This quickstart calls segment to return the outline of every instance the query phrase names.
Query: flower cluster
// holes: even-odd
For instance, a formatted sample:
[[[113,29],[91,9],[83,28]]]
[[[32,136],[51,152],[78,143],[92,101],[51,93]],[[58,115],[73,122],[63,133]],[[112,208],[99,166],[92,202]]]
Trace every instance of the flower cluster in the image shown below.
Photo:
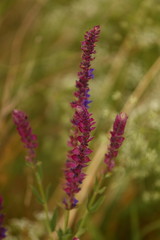
[[[77,73],[79,78],[76,82],[76,86],[77,90],[74,94],[76,97],[76,101],[72,102],[71,104],[73,108],[80,105],[84,105],[87,109],[88,107],[88,105],[91,101],[88,100],[89,96],[90,98],[88,83],[91,78],[92,80],[94,76],[93,73],[94,69],[90,67],[91,65],[91,61],[95,58],[91,55],[96,53],[95,48],[96,45],[94,44],[98,41],[98,37],[100,32],[100,26],[95,26],[84,35],[84,39],[86,39],[81,43],[82,55],[82,61],[80,64],[81,71]]]
[[[92,140],[92,137],[90,137],[90,132],[94,129],[93,125],[95,124],[94,119],[90,116],[93,114],[89,114],[86,108],[78,106],[76,110],[72,123],[76,125],[77,127],[77,135],[73,139],[72,136],[69,143],[71,147],[72,145],[72,150],[70,150],[68,154],[68,158],[66,164],[65,177],[67,182],[65,188],[66,189],[64,189],[69,197],[69,201],[70,205],[65,201],[64,202],[66,206],[67,210],[75,207],[77,203],[77,201],[74,197],[75,193],[77,193],[81,190],[79,186],[82,182],[86,175],[86,174],[82,172],[82,168],[86,167],[88,162],[90,161],[90,158],[87,156],[93,151],[88,147],[88,143]]]
[[[0,215],[0,240],[6,237],[6,232],[7,230],[3,227],[4,217],[4,216],[1,212]],[[3,207],[2,208],[3,200],[1,196],[0,197],[0,211],[1,211]]]
[[[17,127],[18,132],[21,138],[21,140],[24,144],[24,146],[27,150],[26,160],[30,162],[35,163],[36,151],[35,151],[38,145],[37,141],[37,137],[36,135],[32,133],[32,129],[28,120],[28,116],[23,112],[15,109],[12,114],[13,120],[15,124]]]
[[[94,78],[93,72],[94,70],[91,66],[91,61],[95,59],[92,55],[96,53],[95,48],[100,32],[100,26],[96,26],[84,34],[84,40],[81,44],[82,54],[82,60],[80,64],[80,70],[78,73],[78,79],[76,82],[76,90],[74,94],[75,100],[71,103],[71,107],[75,110],[71,121],[72,125],[72,133],[69,139],[68,144],[70,148],[67,155],[67,159],[64,172],[65,178],[64,190],[66,194],[66,197],[63,201],[66,210],[70,210],[76,207],[78,202],[76,195],[81,189],[81,185],[86,175],[84,169],[88,164],[91,161],[89,155],[93,152],[88,145],[93,138],[90,133],[95,129],[94,125],[95,121],[92,115],[89,111],[89,105],[92,101],[89,99],[90,95],[89,81]],[[15,109],[12,114],[13,119],[25,148],[27,149],[26,159],[34,169],[36,178],[38,190],[36,196],[38,193],[38,199],[42,202],[46,216],[46,226],[49,234],[51,237],[51,232],[55,230],[56,216],[56,211],[53,216],[50,222],[49,212],[47,202],[47,197],[43,188],[43,185],[38,170],[35,166],[37,166],[36,157],[36,148],[38,147],[37,136],[33,134],[27,115],[23,112]],[[119,149],[124,140],[124,132],[128,117],[125,113],[121,113],[116,116],[112,131],[110,131],[111,136],[107,154],[106,152],[104,161],[106,165],[104,173],[111,172],[115,165],[115,160],[118,154]],[[90,212],[89,210],[99,203],[97,201],[99,195],[103,194],[101,190],[105,174],[104,174],[97,185],[93,195],[90,200],[83,219],[78,226],[78,229],[76,233],[70,231],[68,227],[69,215],[69,211],[66,211],[66,215],[64,227],[64,232],[61,228],[57,231],[61,239],[71,233],[72,240],[80,240],[79,237],[81,236],[84,229],[87,217]],[[0,213],[0,240],[6,237],[6,230],[3,226],[4,215]],[[0,195],[0,211],[2,208],[2,203],[3,201]]]
[[[93,139],[90,135],[91,132],[95,127],[92,126],[96,123],[95,122],[88,110],[88,104],[92,101],[89,101],[89,92],[88,81],[93,78],[92,70],[94,69],[90,68],[91,62],[94,58],[92,56],[95,52],[95,43],[97,42],[98,36],[100,32],[100,26],[96,26],[85,34],[85,41],[82,42],[82,61],[80,65],[81,70],[82,71],[78,72],[79,79],[76,83],[76,88],[79,89],[75,92],[76,100],[70,104],[75,111],[72,121],[73,133],[69,140],[69,145],[72,149],[68,153],[67,159],[66,163],[65,176],[66,181],[64,189],[69,199],[65,199],[64,202],[66,209],[71,209],[76,207],[78,201],[74,195],[80,191],[80,185],[84,179],[86,175],[82,170],[85,166],[86,167],[90,159],[88,156],[92,151],[88,146],[89,142]]]
[[[112,170],[115,165],[115,158],[117,157],[118,151],[118,150],[122,144],[125,138],[123,136],[127,120],[128,117],[127,116],[125,113],[121,113],[116,116],[113,126],[113,130],[111,131],[110,132],[111,135],[110,140],[110,144],[108,148],[108,152],[105,155],[104,163],[105,162],[107,166],[107,171],[112,171]]]

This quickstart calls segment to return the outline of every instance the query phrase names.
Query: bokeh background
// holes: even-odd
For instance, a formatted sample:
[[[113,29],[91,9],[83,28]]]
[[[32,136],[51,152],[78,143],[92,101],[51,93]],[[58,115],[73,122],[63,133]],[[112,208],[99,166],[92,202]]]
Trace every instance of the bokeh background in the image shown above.
[[[94,161],[101,161],[107,147],[108,133],[116,114],[124,110],[129,116],[125,141],[117,161],[117,167],[109,181],[105,202],[98,212],[91,217],[88,226],[88,232],[81,240],[122,240],[160,240],[160,234],[160,82],[160,0],[154,0],[65,0],[0,0],[0,123],[0,192],[3,196],[6,216],[6,222],[10,227],[11,239],[30,240],[43,239],[43,230],[37,223],[37,218],[41,218],[41,207],[32,195],[29,187],[33,180],[30,172],[26,167],[24,158],[25,153],[11,118],[11,111],[16,108],[28,113],[33,128],[39,139],[38,158],[43,162],[44,178],[44,185],[51,183],[52,192],[49,202],[51,212],[57,202],[60,202],[63,195],[61,184],[63,180],[63,168],[68,148],[66,144],[70,129],[70,120],[73,113],[69,103],[73,98],[81,54],[80,43],[83,39],[83,34],[95,25],[101,25],[101,36],[96,48],[97,52],[93,65],[95,77],[91,82],[91,97],[93,101],[91,107],[96,123],[95,138],[92,144]]]

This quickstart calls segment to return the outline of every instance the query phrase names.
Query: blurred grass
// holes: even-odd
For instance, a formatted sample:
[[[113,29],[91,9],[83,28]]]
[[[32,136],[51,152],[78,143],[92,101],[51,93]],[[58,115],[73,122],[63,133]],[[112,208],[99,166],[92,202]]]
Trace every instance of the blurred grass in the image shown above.
[[[16,0],[12,1],[0,0],[0,44],[1,48],[0,63],[0,150],[1,157],[0,166],[0,189],[5,198],[6,213],[8,220],[14,217],[22,217],[33,218],[33,211],[40,211],[33,197],[29,206],[26,206],[26,195],[30,179],[24,163],[24,151],[11,120],[11,111],[15,108],[20,108],[28,113],[33,127],[39,138],[38,158],[43,161],[45,185],[51,182],[53,190],[57,188],[63,176],[63,166],[66,156],[67,148],[66,144],[68,137],[72,112],[68,103],[73,99],[73,92],[81,55],[80,43],[83,39],[83,33],[94,25],[101,24],[101,36],[97,46],[96,58],[93,64],[95,71],[95,78],[91,83],[91,94],[93,102],[91,108],[97,123],[97,128],[94,134],[95,138],[92,147],[103,155],[107,140],[106,134],[110,127],[116,113],[124,109],[130,114],[126,134],[126,140],[119,157],[119,165],[111,182],[111,186],[108,190],[105,204],[95,217],[89,227],[97,225],[97,231],[90,236],[85,234],[84,239],[134,239],[159,240],[160,227],[152,229],[152,223],[160,220],[159,202],[160,198],[160,169],[159,165],[160,145],[159,137],[160,133],[160,100],[159,96],[160,88],[160,31],[159,27],[160,21],[160,0],[137,0],[133,1],[123,0],[89,0],[71,1],[61,0],[57,1],[49,0]],[[60,190],[51,197],[50,203],[51,207],[60,199],[63,192]],[[100,161],[98,152],[94,160]],[[151,231],[147,232],[146,227],[151,225]]]

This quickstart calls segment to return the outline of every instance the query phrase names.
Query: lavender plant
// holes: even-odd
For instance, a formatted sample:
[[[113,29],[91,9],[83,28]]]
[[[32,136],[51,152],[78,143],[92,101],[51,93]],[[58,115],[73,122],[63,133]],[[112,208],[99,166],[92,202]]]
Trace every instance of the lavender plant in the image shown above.
[[[26,158],[27,164],[33,171],[35,174],[35,176],[37,184],[37,189],[32,186],[34,192],[41,203],[43,205],[46,216],[46,226],[49,236],[50,239],[52,239],[51,235],[52,229],[51,231],[49,216],[49,212],[47,204],[47,198],[44,190],[43,187],[41,176],[39,171],[39,167],[40,163],[36,160],[36,149],[38,145],[37,138],[37,136],[36,135],[32,133],[32,129],[29,122],[28,117],[24,112],[15,109],[12,114],[13,120],[16,126],[17,126],[17,130],[21,138],[21,140],[24,144],[24,146],[27,150]]]
[[[37,136],[36,135],[32,133],[32,129],[28,120],[28,116],[23,112],[15,109],[12,114],[13,120],[16,126],[17,126],[17,130],[21,138],[21,140],[24,144],[24,146],[27,150],[26,159],[28,162],[36,164],[36,149],[38,146],[37,140]]]
[[[127,116],[125,113],[121,113],[116,116],[113,126],[113,130],[111,131],[110,132],[111,135],[110,140],[110,145],[109,145],[107,153],[105,154],[105,158],[104,162],[106,163],[107,167],[107,171],[111,172],[113,167],[114,169],[115,163],[115,158],[116,158],[118,154],[118,150],[122,144],[125,138],[123,136],[127,120],[128,117]]]
[[[118,151],[124,140],[124,132],[128,116],[124,112],[117,115],[113,124],[113,130],[109,132],[111,133],[110,142],[107,151],[104,157],[105,169],[101,175],[101,177],[97,179],[93,187],[93,191],[89,198],[89,199],[84,211],[83,217],[77,225],[75,229],[71,229],[69,225],[69,214],[72,209],[80,207],[76,195],[81,189],[81,185],[86,175],[84,170],[88,165],[91,160],[89,156],[92,152],[89,145],[92,139],[91,132],[95,129],[94,125],[95,121],[89,109],[89,105],[92,101],[90,99],[90,94],[89,81],[94,77],[93,73],[94,69],[91,67],[91,63],[94,59],[93,54],[96,53],[95,49],[96,43],[98,40],[100,32],[100,26],[95,26],[84,35],[84,40],[81,45],[82,53],[82,60],[80,64],[81,69],[78,73],[78,79],[76,82],[75,100],[71,103],[71,107],[75,110],[71,121],[72,125],[72,133],[67,144],[72,148],[68,151],[64,174],[65,179],[64,188],[66,195],[63,200],[64,220],[64,227],[56,228],[57,216],[57,212],[55,211],[52,218],[50,218],[46,195],[43,187],[42,180],[39,170],[40,163],[36,158],[36,151],[38,144],[37,136],[33,134],[27,114],[22,111],[15,109],[12,114],[13,120],[17,128],[17,130],[27,151],[26,158],[27,164],[33,171],[37,184],[36,188],[32,187],[34,192],[41,203],[43,205],[46,216],[46,229],[48,233],[48,239],[55,239],[52,233],[56,229],[58,238],[60,240],[68,240],[66,239],[78,240],[84,232],[88,216],[92,213],[97,210],[102,203],[105,197],[105,190],[104,181],[107,174],[112,171],[116,164],[116,158],[118,154]]]
[[[73,196],[80,191],[80,185],[85,177],[85,173],[82,172],[82,169],[87,166],[87,164],[91,159],[87,156],[93,151],[88,147],[89,142],[93,139],[90,135],[91,131],[96,128],[92,126],[96,123],[92,117],[91,118],[92,114],[88,110],[89,106],[87,105],[91,102],[89,99],[90,95],[88,94],[89,90],[88,81],[93,78],[93,70],[90,66],[93,59],[92,54],[95,54],[95,42],[96,42],[100,32],[100,26],[96,26],[85,34],[85,41],[83,41],[81,47],[83,52],[82,55],[82,61],[80,65],[81,70],[82,71],[78,72],[79,79],[76,83],[76,88],[79,89],[75,92],[76,100],[70,104],[75,111],[72,121],[73,129],[73,135],[70,136],[69,145],[73,148],[69,151],[66,166],[65,173],[66,183],[64,189],[68,196],[68,200],[64,199],[65,208],[69,210],[76,207],[78,200]]]

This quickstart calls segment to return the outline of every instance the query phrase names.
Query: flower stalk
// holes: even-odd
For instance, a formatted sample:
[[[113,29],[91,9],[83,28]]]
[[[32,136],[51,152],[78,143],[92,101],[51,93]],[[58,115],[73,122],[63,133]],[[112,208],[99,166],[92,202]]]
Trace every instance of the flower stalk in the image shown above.
[[[26,158],[27,164],[32,169],[33,173],[34,173],[38,188],[38,193],[40,194],[41,202],[43,206],[46,217],[46,227],[49,235],[49,239],[52,240],[53,240],[53,237],[51,235],[52,231],[50,225],[49,213],[46,196],[45,193],[41,179],[41,177],[38,170],[38,166],[39,164],[36,159],[36,149],[38,146],[37,137],[36,135],[32,133],[32,129],[29,122],[28,117],[23,111],[17,110],[15,109],[12,114],[13,120],[17,128],[17,130],[21,138],[21,140],[24,144],[24,146],[27,150]]]
[[[100,31],[100,26],[95,26],[84,35],[85,40],[81,43],[82,55],[82,61],[80,65],[81,71],[77,73],[79,78],[76,82],[76,86],[77,90],[74,94],[77,99],[71,103],[71,107],[75,110],[71,123],[72,123],[73,133],[70,137],[68,144],[72,149],[68,152],[65,171],[65,181],[66,179],[64,190],[67,195],[63,202],[67,210],[71,210],[77,206],[78,201],[74,196],[81,190],[80,186],[87,175],[83,172],[83,168],[87,167],[87,166],[90,161],[89,154],[93,151],[89,147],[89,143],[93,138],[90,134],[94,129],[93,125],[95,124],[94,118],[93,120],[92,115],[88,110],[90,101],[89,98],[90,97],[89,92],[89,88],[88,84],[89,80],[93,78],[93,70],[90,66],[93,59],[92,54],[96,54],[95,48],[95,44],[98,40],[98,38]]]
[[[21,138],[21,140],[24,145],[24,147],[27,151],[25,159],[27,160],[27,162],[36,164],[36,149],[38,146],[37,137],[36,135],[32,133],[32,129],[28,120],[28,116],[22,111],[15,109],[14,111],[13,109],[12,116],[13,120],[17,128],[17,130]]]
[[[121,113],[117,115],[114,122],[112,131],[110,131],[111,136],[110,138],[110,142],[107,153],[106,152],[104,161],[107,167],[106,172],[111,172],[112,170],[115,166],[115,160],[118,154],[119,149],[123,142],[125,138],[124,139],[124,135],[123,137],[124,132],[128,117],[125,113]]]
[[[43,186],[39,172],[35,170],[35,175],[37,183],[38,188],[42,201],[43,207],[45,212],[46,218],[46,227],[49,235],[49,239],[52,240],[53,240],[52,231],[50,227],[50,222],[49,213],[47,201],[46,196],[44,191]]]
[[[65,210],[65,215],[64,228],[64,232],[66,232],[68,227],[69,218],[70,212],[69,210]]]
[[[90,198],[88,203],[89,204],[87,205],[92,207],[95,202],[96,199],[102,186],[102,184],[105,178],[104,175],[102,175],[99,180],[97,185],[96,183],[95,186],[93,193]],[[85,214],[84,212],[83,217],[78,227],[76,234],[75,234],[78,238],[82,236],[80,235],[82,235],[84,231],[83,230],[85,226],[89,216],[90,216],[91,212],[89,211],[88,206],[85,210]]]

